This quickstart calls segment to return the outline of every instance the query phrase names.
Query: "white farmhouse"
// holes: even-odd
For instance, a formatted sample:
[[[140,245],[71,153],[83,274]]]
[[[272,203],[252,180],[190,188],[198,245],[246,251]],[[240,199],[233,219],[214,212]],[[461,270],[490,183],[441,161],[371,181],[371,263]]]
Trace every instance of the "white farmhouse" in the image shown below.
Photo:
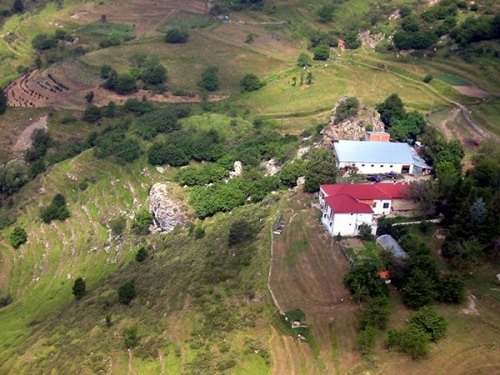
[[[381,183],[377,184],[333,184],[320,186],[319,201],[322,214],[321,221],[332,237],[340,233],[343,236],[349,236],[358,235],[360,225],[367,224],[372,228],[372,233],[375,234],[377,227],[375,217],[379,215],[387,215],[395,212],[401,201],[408,201],[406,197],[406,192],[408,188],[408,184],[402,183]]]
[[[412,147],[406,143],[386,142],[373,142],[342,140],[334,141],[333,148],[339,169],[354,169],[360,174],[377,174],[393,172],[401,174],[406,174],[419,175],[428,173],[431,169]]]

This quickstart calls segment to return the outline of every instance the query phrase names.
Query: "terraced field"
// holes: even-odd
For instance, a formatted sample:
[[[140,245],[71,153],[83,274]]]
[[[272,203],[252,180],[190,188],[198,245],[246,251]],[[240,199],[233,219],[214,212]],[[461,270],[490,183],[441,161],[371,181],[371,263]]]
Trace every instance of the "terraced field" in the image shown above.
[[[0,240],[1,255],[0,272],[1,289],[12,294],[14,301],[11,308],[0,310],[0,328],[2,335],[0,363],[8,358],[12,349],[24,341],[31,331],[30,322],[44,319],[49,312],[71,297],[71,287],[75,277],[86,276],[88,285],[109,274],[122,262],[130,259],[136,250],[135,245],[125,238],[121,240],[112,237],[107,226],[107,221],[120,215],[126,215],[129,219],[140,207],[145,205],[148,188],[155,180],[161,180],[161,174],[141,162],[126,169],[111,160],[96,161],[91,150],[72,160],[58,164],[47,174],[21,193],[16,209],[25,212],[18,224],[24,227],[29,234],[28,242],[16,250],[11,247],[7,232],[3,231]],[[60,191],[66,196],[72,216],[64,222],[54,222],[49,225],[42,223],[39,216],[39,206],[49,204],[53,196]],[[81,191],[78,185],[85,179],[91,181],[87,190]]]

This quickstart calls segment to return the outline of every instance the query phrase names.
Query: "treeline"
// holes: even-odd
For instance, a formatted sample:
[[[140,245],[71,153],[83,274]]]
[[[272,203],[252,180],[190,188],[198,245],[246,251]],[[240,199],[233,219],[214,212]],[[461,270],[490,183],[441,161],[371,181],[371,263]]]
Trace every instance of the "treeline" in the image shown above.
[[[117,71],[107,64],[101,66],[100,74],[101,78],[105,80],[102,87],[115,92],[121,95],[129,94],[138,91],[137,81],[140,80],[144,89],[156,92],[163,92],[167,89],[165,85],[168,81],[167,70],[164,66],[160,64],[159,59],[155,56],[149,57],[142,53],[136,53],[130,60],[130,67],[129,72],[118,74]]]
[[[500,38],[500,15],[482,15],[478,16],[473,14],[469,15],[464,21],[459,22],[459,13],[470,11],[476,13],[479,9],[477,4],[473,4],[469,6],[467,2],[460,0],[443,0],[431,6],[419,15],[414,14],[410,8],[406,6],[400,8],[401,21],[400,28],[395,34],[393,39],[396,49],[427,49],[436,43],[442,35],[448,35],[452,38],[460,45],[464,47],[471,43]]]

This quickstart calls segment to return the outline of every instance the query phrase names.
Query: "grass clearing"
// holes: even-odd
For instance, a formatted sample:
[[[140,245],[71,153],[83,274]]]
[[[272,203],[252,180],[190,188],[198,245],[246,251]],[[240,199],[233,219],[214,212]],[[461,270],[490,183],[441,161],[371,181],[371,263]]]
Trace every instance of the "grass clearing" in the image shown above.
[[[469,86],[472,84],[460,77],[454,75],[440,74],[436,74],[438,75],[433,75],[433,77],[442,81],[443,81],[448,84],[454,86]]]
[[[206,16],[206,15],[184,11],[182,10],[178,12],[164,24],[159,27],[157,31],[166,33],[170,29],[174,28],[187,29],[200,28],[204,28],[208,26],[213,22],[214,22],[211,18]]]
[[[114,23],[108,22],[93,22],[81,27],[77,29],[77,33],[86,34],[90,34],[98,36],[109,36],[113,35],[125,39],[133,39],[135,36],[135,27],[133,26]]]

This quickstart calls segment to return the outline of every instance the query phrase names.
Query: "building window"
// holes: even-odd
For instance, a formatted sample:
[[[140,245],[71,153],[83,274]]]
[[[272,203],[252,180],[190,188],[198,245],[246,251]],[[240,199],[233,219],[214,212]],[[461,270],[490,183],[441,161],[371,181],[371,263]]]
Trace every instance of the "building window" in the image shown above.
[[[326,212],[323,216],[325,219],[327,216]]]
[[[390,165],[390,168],[393,168],[393,165]]]
[[[374,167],[374,164],[372,164],[371,167]]]
[[[389,203],[384,203],[383,206],[384,210],[385,209],[389,208]]]
[[[361,164],[362,167],[366,166],[364,165],[366,164]]]
[[[374,208],[378,207],[377,206],[377,202],[374,202],[372,206]]]
[[[385,165],[380,165],[381,168],[385,167],[383,166]]]

